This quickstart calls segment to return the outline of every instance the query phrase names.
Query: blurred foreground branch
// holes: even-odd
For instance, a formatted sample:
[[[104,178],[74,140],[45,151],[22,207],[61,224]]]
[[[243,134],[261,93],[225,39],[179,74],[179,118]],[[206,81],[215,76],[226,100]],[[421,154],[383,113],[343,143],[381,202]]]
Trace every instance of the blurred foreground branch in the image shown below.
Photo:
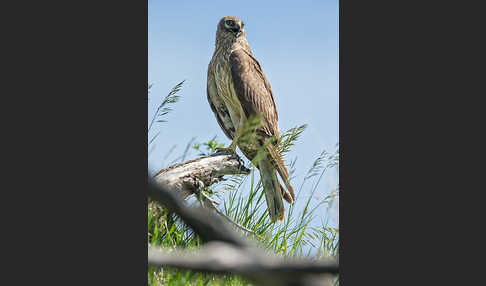
[[[284,259],[273,255],[267,254],[261,249],[232,230],[222,218],[201,207],[191,208],[186,205],[183,200],[185,192],[174,192],[163,184],[158,184],[149,178],[149,190],[148,194],[150,198],[162,204],[170,211],[175,213],[198,234],[205,244],[198,252],[183,252],[168,253],[152,248],[148,249],[148,265],[163,267],[173,267],[197,271],[213,273],[222,273],[243,275],[261,285],[331,285],[331,280],[329,274],[338,274],[338,262],[333,259],[325,261]]]
[[[227,243],[217,242],[210,242],[197,251],[178,251],[169,253],[162,250],[157,250],[153,248],[149,248],[148,253],[148,263],[153,266],[181,268],[182,269],[208,273],[227,274],[235,274],[244,276],[254,281],[260,285],[332,285],[330,274],[334,274],[338,272],[338,267],[335,260],[323,261],[316,261],[299,259],[285,260],[282,258],[267,254],[262,250],[255,248],[241,248]]]

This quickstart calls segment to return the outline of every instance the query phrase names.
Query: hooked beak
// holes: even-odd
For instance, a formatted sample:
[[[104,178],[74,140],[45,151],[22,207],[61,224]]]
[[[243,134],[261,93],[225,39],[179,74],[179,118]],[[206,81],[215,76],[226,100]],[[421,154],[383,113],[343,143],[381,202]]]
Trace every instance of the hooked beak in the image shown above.
[[[239,37],[241,34],[241,25],[242,24],[238,23],[231,29],[232,31],[235,35],[235,37]]]

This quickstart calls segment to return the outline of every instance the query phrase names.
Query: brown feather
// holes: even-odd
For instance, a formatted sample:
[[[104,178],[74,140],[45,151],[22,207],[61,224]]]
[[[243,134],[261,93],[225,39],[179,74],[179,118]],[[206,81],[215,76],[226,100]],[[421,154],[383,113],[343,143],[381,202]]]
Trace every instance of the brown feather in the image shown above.
[[[225,134],[229,139],[233,139],[234,134],[235,132],[235,128],[230,118],[229,112],[226,106],[223,101],[219,98],[215,81],[213,69],[211,63],[208,68],[207,85],[207,98],[211,108],[217,119],[219,125]],[[214,105],[217,104],[217,107]]]
[[[241,49],[232,52],[230,56],[231,73],[236,94],[242,105],[245,113],[247,117],[258,114],[263,114],[264,124],[262,130],[268,139],[275,134],[278,138],[280,135],[278,127],[278,115],[272,91],[270,85],[257,60],[250,54]],[[293,189],[289,182],[289,176],[281,155],[276,152],[272,146],[268,147],[273,163],[287,188],[293,201],[295,197]]]
[[[275,161],[277,170],[285,185],[287,189],[290,194],[291,200],[285,199],[290,203],[291,203],[295,200],[295,196],[293,188],[290,184],[289,174],[288,173],[281,155],[277,152],[274,147],[269,145],[268,150],[273,160]]]
[[[250,55],[241,48],[232,52],[229,58],[233,83],[235,92],[240,102],[247,117],[259,114],[263,114],[264,124],[263,129],[268,136],[279,135],[278,124],[278,116],[272,92],[269,84],[264,75],[258,62]]]

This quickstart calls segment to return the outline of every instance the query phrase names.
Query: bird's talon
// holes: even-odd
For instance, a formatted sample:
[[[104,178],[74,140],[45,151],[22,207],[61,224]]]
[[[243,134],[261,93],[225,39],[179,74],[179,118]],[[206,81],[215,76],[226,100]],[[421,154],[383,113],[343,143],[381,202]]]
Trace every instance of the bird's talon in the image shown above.
[[[215,149],[216,153],[226,153],[232,155],[232,154],[236,154],[236,150],[232,149],[234,148],[228,148],[220,147]]]

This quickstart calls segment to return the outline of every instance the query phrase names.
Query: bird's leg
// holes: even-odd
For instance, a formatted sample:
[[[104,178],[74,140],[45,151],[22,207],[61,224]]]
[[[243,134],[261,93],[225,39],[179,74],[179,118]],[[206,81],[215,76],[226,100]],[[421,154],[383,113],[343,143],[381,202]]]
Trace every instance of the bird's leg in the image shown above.
[[[217,153],[218,152],[223,152],[232,153],[236,153],[237,141],[237,137],[234,137],[234,138],[231,143],[228,147],[220,147],[215,149]]]
[[[231,143],[228,147],[216,148],[216,152],[221,152],[236,153],[236,150],[237,144],[240,134],[239,135],[240,127],[234,134],[233,139]]]

